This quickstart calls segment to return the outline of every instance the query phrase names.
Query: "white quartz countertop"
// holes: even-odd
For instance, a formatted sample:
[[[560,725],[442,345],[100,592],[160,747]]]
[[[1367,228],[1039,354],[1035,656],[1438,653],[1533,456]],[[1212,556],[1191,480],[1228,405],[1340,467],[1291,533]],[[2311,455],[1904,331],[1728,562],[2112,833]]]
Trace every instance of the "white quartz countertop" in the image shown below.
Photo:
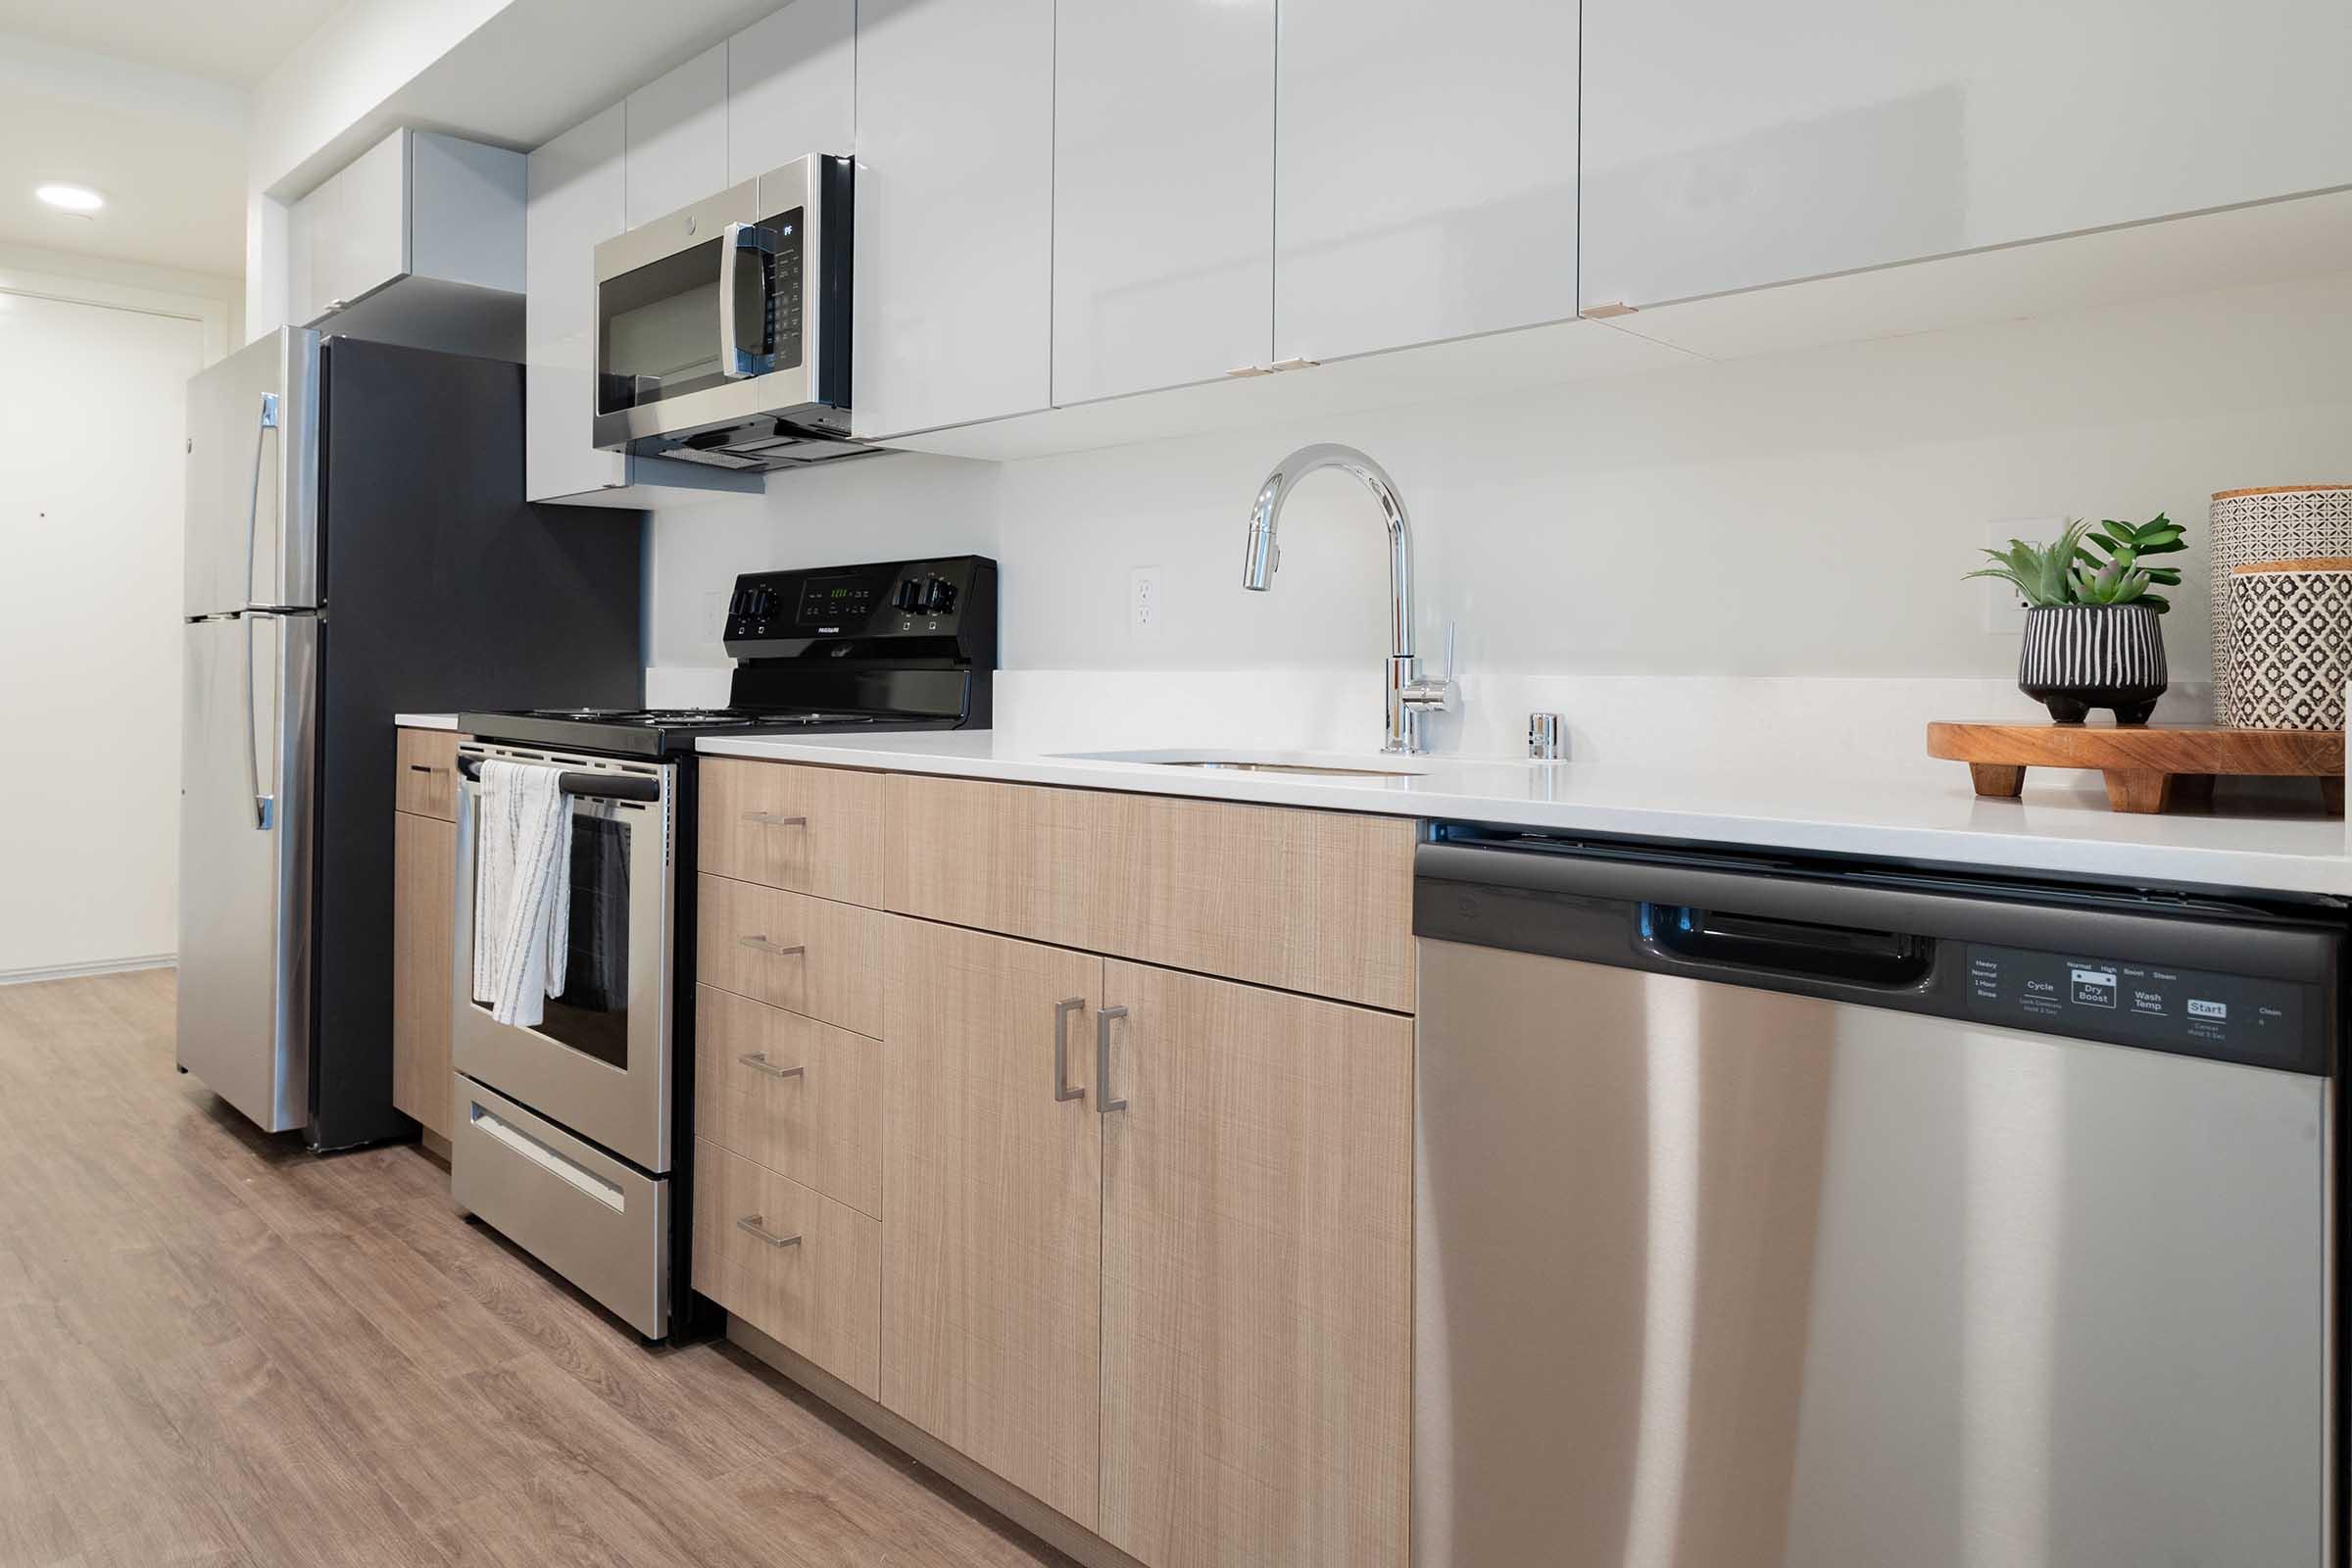
[[[395,722],[398,727],[442,730],[456,730],[458,716],[454,713],[395,713]]]
[[[1033,751],[988,730],[765,739],[704,738],[703,754],[1470,821],[1526,828],[1822,853],[2039,873],[2262,892],[2352,896],[2352,859],[2343,819],[2319,814],[2317,796],[2225,803],[2205,814],[2136,815],[2111,812],[2096,773],[2031,772],[2022,801],[1981,800],[1971,792],[1966,768],[1882,779],[1855,775],[1800,751],[1748,772],[1637,767],[1614,764],[1227,750],[1123,754],[1111,758]],[[1138,759],[1149,757],[1232,759],[1411,770],[1405,778],[1175,768]]]

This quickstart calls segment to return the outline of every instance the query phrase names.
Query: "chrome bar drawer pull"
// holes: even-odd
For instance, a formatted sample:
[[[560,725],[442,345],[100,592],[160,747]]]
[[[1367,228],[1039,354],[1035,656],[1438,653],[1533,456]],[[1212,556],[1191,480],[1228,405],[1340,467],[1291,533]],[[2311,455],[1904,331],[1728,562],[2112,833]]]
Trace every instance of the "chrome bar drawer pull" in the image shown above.
[[[1112,1020],[1129,1016],[1129,1009],[1122,1005],[1101,1007],[1097,1015],[1097,1072],[1098,1111],[1102,1114],[1125,1109],[1129,1103],[1126,1099],[1110,1100],[1107,1096],[1109,1077],[1110,1028]]]
[[[764,1228],[764,1216],[756,1214],[740,1217],[736,1222],[737,1228],[750,1234],[771,1247],[779,1249],[799,1245],[802,1239],[800,1235],[780,1236]]]
[[[1084,1100],[1086,1092],[1084,1087],[1070,1087],[1067,1082],[1067,1025],[1070,1014],[1086,1005],[1084,998],[1068,998],[1054,1004],[1054,1066],[1056,1102]]]
[[[785,946],[774,944],[764,934],[739,937],[739,946],[776,956],[805,955],[806,945]]]
[[[805,1075],[805,1066],[782,1067],[771,1063],[765,1052],[755,1052],[741,1054],[737,1058],[740,1063],[772,1077],[783,1078]]]
[[[743,813],[743,819],[757,824],[779,827],[806,826],[808,819],[804,815],[790,815],[761,811],[748,811]]]

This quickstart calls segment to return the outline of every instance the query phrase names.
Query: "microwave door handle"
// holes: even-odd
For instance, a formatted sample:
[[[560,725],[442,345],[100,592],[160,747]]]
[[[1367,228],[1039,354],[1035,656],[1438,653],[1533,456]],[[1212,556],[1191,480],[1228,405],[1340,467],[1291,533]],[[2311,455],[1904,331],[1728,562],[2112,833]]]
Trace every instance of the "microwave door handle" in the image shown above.
[[[730,221],[722,232],[719,262],[719,367],[724,377],[741,378],[766,373],[775,368],[775,357],[767,338],[765,323],[768,317],[773,286],[772,262],[778,245],[774,233],[759,225]],[[744,350],[739,330],[737,304],[738,268],[746,251],[764,259],[760,266],[760,350]]]

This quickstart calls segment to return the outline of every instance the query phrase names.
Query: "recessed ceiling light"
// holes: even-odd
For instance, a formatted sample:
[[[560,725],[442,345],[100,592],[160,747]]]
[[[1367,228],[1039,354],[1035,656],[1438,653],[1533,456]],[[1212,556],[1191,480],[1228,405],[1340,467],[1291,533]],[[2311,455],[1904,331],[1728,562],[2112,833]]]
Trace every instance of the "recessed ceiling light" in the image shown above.
[[[94,213],[104,207],[106,199],[99,193],[86,187],[69,184],[45,184],[36,188],[35,194],[42,202],[70,213],[82,214]]]

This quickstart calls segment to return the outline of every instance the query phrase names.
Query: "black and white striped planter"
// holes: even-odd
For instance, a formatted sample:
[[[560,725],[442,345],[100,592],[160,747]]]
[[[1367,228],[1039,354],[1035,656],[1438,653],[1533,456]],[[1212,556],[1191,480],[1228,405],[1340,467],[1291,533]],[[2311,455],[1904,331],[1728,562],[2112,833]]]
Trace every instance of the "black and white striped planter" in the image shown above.
[[[2118,724],[2144,724],[2169,683],[2160,615],[2152,605],[2132,604],[2117,606],[2056,606],[2029,610],[2020,663],[2019,688],[2046,706],[2056,723],[2081,724],[2091,708],[2113,709]]]

